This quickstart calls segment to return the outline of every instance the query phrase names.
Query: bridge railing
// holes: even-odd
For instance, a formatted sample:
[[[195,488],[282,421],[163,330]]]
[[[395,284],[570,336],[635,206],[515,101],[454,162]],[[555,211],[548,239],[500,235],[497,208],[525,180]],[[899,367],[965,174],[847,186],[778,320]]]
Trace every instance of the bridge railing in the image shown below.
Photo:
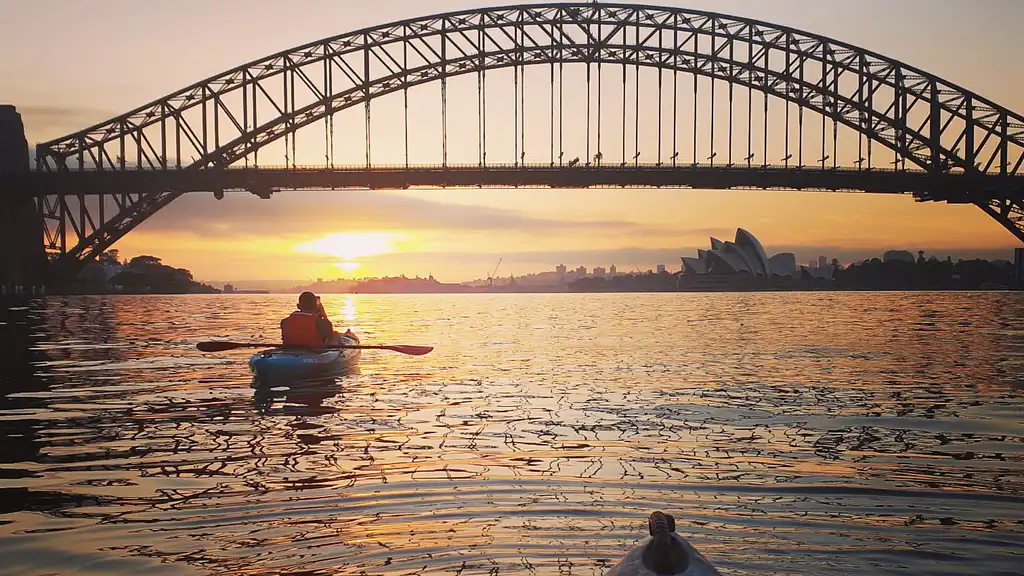
[[[868,167],[803,165],[736,163],[731,164],[650,162],[606,163],[571,163],[557,163],[491,163],[485,164],[473,163],[421,164],[385,163],[368,165],[362,164],[350,164],[329,166],[310,164],[282,165],[265,164],[257,165],[231,165],[222,169],[233,171],[302,172],[337,172],[454,171],[484,170],[507,171],[511,170],[540,171],[589,170],[622,171],[640,170],[651,171],[722,170],[766,171],[792,171],[797,170],[827,173],[858,173],[925,174],[930,172],[916,168],[890,168]],[[188,168],[155,170],[131,166],[120,169],[106,169],[95,167],[72,171],[88,173],[103,172],[109,173],[126,172],[184,172]],[[962,169],[952,168],[942,174],[966,174]],[[1024,179],[1024,174],[1010,176]]]

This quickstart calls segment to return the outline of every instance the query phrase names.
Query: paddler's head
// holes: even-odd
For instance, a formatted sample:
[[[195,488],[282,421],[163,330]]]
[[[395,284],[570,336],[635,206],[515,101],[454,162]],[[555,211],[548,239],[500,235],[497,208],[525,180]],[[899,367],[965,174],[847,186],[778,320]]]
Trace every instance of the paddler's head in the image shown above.
[[[301,311],[304,312],[314,313],[318,311],[318,300],[315,294],[307,291],[302,293],[299,297],[297,308]]]

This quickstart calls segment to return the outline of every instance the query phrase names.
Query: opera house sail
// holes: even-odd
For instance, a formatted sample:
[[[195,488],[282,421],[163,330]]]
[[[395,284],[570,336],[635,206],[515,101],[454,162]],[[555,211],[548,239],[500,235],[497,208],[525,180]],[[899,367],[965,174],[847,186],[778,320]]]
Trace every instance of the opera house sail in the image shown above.
[[[710,238],[710,250],[697,250],[697,257],[682,257],[683,275],[730,274],[744,274],[754,277],[768,278],[774,276],[796,278],[805,277],[828,280],[832,279],[832,267],[812,269],[797,265],[796,256],[792,253],[782,253],[769,257],[758,239],[750,232],[741,228],[736,231],[734,242],[724,242],[716,238]]]

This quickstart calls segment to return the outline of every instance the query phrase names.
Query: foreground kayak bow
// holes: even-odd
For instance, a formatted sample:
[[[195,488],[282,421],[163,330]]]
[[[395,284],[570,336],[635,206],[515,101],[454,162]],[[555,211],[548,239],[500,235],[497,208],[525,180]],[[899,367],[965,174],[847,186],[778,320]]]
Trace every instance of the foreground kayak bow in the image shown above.
[[[631,551],[617,564],[608,571],[604,576],[721,576],[719,572],[691,545],[675,533],[675,525],[673,517],[660,512],[654,512],[648,521],[651,538]]]

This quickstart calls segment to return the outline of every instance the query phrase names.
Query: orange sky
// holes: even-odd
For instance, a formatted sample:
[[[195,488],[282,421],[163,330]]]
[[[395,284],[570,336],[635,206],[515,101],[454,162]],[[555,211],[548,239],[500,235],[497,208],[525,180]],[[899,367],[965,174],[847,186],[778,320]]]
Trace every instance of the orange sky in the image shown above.
[[[565,265],[678,266],[678,258],[706,245],[708,236],[730,237],[737,226],[755,232],[769,252],[794,250],[802,262],[821,253],[847,260],[895,248],[947,251],[957,256],[1008,254],[1019,242],[975,207],[915,204],[909,197],[779,192],[662,190],[414,190],[395,192],[287,192],[265,202],[243,193],[218,202],[206,193],[180,199],[117,244],[123,255],[153,254],[206,280],[303,280],[320,277],[431,273],[445,281],[484,277],[504,255],[503,274],[536,271]],[[429,3],[393,0],[373,5],[345,1],[295,0],[286,7],[268,0],[183,0],[173,3],[155,0],[98,0],[88,3],[53,4],[0,2],[0,52],[21,56],[0,60],[0,100],[17,105],[24,115],[30,142],[38,142],[78,130],[226,69],[288,47],[365,26],[428,13],[486,5],[481,0],[443,0]],[[918,66],[1018,110],[1024,110],[1020,74],[1008,73],[1002,55],[1017,53],[1014,24],[1024,16],[1024,4],[1011,0],[964,3],[951,0],[853,1],[779,0],[768,3],[739,0],[663,0],[662,4],[707,9],[753,17],[846,40]],[[414,148],[421,162],[436,161],[433,91],[416,98]],[[400,160],[401,148],[394,140],[395,117],[382,102],[375,119],[375,158],[380,162]],[[452,153],[475,161],[475,103],[472,123],[452,120]],[[341,144],[342,153],[357,159],[363,144],[360,137]],[[453,99],[467,98],[476,82],[452,85]],[[496,111],[507,105],[508,94],[497,93],[491,105]],[[548,147],[530,142],[529,149],[545,162]],[[645,154],[656,148],[649,129],[643,129]],[[495,136],[496,158],[512,140]]]

